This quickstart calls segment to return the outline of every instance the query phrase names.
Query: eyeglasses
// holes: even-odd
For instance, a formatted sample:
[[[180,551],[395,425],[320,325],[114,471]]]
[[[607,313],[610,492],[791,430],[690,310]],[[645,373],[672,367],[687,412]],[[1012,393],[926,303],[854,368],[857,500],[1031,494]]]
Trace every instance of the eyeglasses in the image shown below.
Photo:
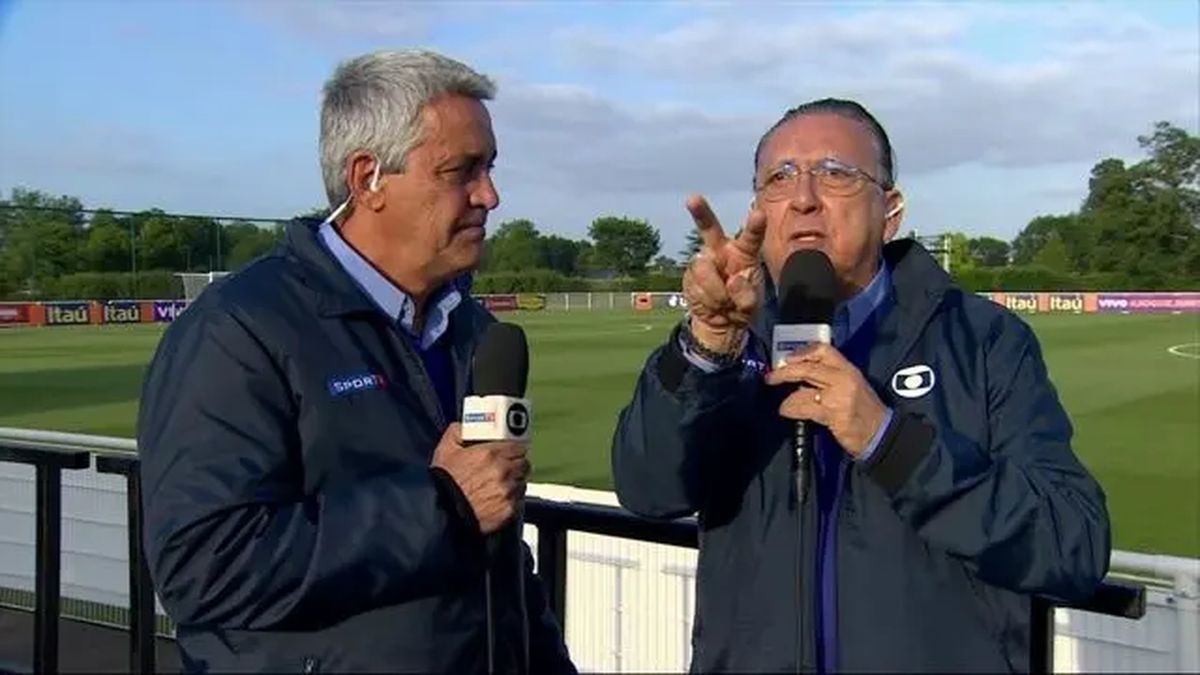
[[[858,193],[868,182],[873,183],[885,190],[890,189],[866,171],[832,158],[825,158],[809,167],[800,167],[791,162],[785,162],[769,172],[756,188],[760,198],[768,202],[780,201],[796,193],[800,175],[809,174],[813,177],[819,189],[828,194],[841,197],[848,197]]]

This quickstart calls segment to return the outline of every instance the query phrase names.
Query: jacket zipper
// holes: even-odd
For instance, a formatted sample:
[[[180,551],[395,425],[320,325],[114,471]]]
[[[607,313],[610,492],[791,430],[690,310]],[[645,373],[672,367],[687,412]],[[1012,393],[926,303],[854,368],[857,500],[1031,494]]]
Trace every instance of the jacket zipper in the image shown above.
[[[432,408],[437,412],[435,419],[439,429],[448,426],[448,417],[456,417],[455,411],[444,411],[431,379],[425,369],[423,360],[409,337],[398,333],[404,329],[393,325],[392,330],[396,331],[395,338],[400,344],[402,353],[415,363],[421,386],[418,395],[426,406],[430,408],[428,397],[432,394],[434,404]],[[496,632],[494,595],[492,590],[491,565],[485,554],[484,567],[484,590],[487,674],[491,675],[495,673]],[[456,387],[458,382],[467,383],[467,377],[460,372],[461,368],[454,364],[451,356]],[[453,344],[447,347],[453,351]]]

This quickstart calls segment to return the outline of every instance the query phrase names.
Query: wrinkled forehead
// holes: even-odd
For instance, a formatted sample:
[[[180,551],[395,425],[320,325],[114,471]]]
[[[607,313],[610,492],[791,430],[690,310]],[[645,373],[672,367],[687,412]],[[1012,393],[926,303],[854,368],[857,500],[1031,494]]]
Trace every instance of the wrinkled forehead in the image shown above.
[[[489,112],[483,102],[464,96],[451,95],[436,99],[422,110],[422,135],[424,143],[437,147],[439,153],[494,155],[496,143]]]
[[[832,158],[875,173],[881,162],[881,153],[868,126],[854,119],[831,113],[813,113],[796,117],[784,123],[767,138],[759,158],[758,171],[774,168],[788,162],[803,166],[824,158]]]

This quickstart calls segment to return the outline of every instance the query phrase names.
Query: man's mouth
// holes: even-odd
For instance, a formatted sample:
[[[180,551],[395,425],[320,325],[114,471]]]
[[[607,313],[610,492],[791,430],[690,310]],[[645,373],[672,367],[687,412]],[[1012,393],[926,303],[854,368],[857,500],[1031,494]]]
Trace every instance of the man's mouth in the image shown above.
[[[809,246],[818,245],[826,239],[823,230],[808,228],[795,231],[789,236],[789,243]]]

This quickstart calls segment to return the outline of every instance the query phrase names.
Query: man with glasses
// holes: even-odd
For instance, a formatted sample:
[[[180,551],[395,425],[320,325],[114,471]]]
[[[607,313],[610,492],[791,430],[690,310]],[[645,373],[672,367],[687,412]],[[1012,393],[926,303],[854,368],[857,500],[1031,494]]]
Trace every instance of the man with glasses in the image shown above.
[[[306,672],[574,673],[563,639],[525,545],[489,557],[484,537],[500,532],[518,515],[530,467],[523,444],[499,442],[464,446],[458,422],[475,346],[493,317],[469,296],[469,275],[481,261],[487,216],[500,202],[491,174],[497,146],[485,103],[495,95],[492,81],[463,64],[435,53],[384,51],[341,63],[324,88],[319,141],[321,170],[332,213],[321,223],[293,222],[280,248],[206,289],[166,332],[145,378],[138,429],[149,567],[162,605],[175,622],[183,664],[187,671]]]
[[[650,357],[615,431],[612,460],[617,494],[625,507],[652,519],[699,516],[700,540],[692,668],[699,671],[1019,671],[1029,668],[1030,595],[1043,594],[1065,600],[1086,598],[1107,572],[1111,544],[1104,492],[1072,452],[1072,426],[1047,376],[1037,340],[1027,325],[1008,310],[960,289],[915,240],[894,240],[903,211],[890,142],[880,123],[856,102],[825,98],[792,109],[762,137],[754,154],[754,202],[742,230],[730,240],[702,197],[687,201],[705,243],[683,277],[689,315]],[[775,286],[787,256],[802,248],[823,251],[832,262],[839,289],[832,344],[800,349],[783,364],[769,364],[769,339],[778,314]],[[796,496],[795,420],[803,420],[817,428],[803,499]]]

